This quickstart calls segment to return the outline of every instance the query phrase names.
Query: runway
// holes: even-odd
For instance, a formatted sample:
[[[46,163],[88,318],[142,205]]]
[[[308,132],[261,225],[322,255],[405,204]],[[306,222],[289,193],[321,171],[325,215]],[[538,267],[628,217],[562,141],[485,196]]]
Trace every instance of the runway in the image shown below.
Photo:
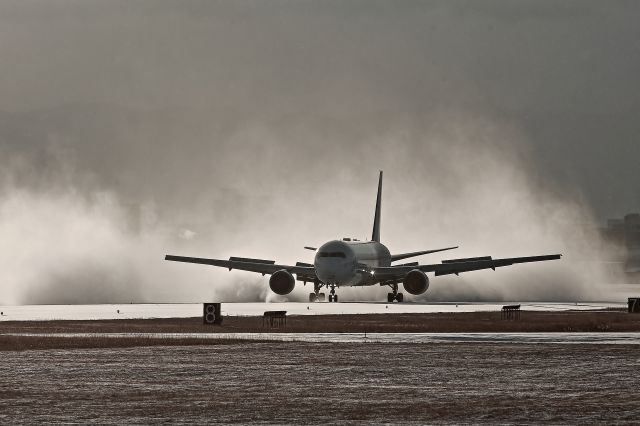
[[[270,333],[265,333],[0,333],[0,336],[73,339],[141,339],[170,341],[175,340],[196,340],[205,341],[228,340],[274,342],[337,343],[382,343],[405,344],[491,343],[502,344],[579,344],[602,345],[640,345],[640,332],[614,332],[564,333],[560,332],[500,333]]]
[[[198,317],[202,315],[202,303],[185,303],[183,304],[111,304],[89,305],[42,305],[0,306],[0,321],[87,320],[177,318]],[[378,303],[309,303],[287,302],[285,303],[222,303],[222,311],[224,316],[261,316],[266,311],[287,311],[288,315],[311,315],[411,313],[491,312],[500,310],[503,305],[520,304],[519,302],[484,303],[404,303],[400,304]],[[603,302],[573,303],[534,302],[521,304],[523,311],[594,311],[606,309],[626,309],[626,303]]]

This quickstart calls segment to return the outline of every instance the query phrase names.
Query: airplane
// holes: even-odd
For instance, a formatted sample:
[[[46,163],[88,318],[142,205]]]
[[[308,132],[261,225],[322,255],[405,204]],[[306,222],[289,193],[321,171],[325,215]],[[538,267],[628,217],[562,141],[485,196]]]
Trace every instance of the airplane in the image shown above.
[[[485,269],[490,269],[522,263],[556,260],[561,258],[562,254],[495,259],[490,256],[444,260],[440,263],[422,265],[417,262],[392,265],[396,261],[459,248],[453,247],[396,254],[391,254],[388,248],[381,243],[380,232],[383,171],[380,172],[371,242],[348,238],[330,241],[317,248],[308,246],[304,249],[315,251],[314,264],[299,262],[294,265],[280,265],[271,260],[234,257],[225,260],[167,255],[164,260],[208,265],[253,272],[270,275],[269,284],[271,290],[278,295],[287,295],[294,290],[296,280],[305,284],[313,283],[314,291],[309,294],[309,302],[324,301],[326,296],[320,289],[325,288],[330,289],[329,302],[338,302],[336,288],[380,285],[391,287],[386,300],[390,303],[404,301],[403,293],[399,292],[399,284],[402,283],[405,291],[413,295],[419,295],[425,293],[429,287],[429,273],[439,276]]]

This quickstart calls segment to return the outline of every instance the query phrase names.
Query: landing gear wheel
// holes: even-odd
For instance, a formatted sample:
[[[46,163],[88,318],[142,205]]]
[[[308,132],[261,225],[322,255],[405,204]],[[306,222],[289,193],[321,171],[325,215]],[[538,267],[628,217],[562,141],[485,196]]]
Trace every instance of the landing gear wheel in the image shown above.
[[[325,293],[319,293],[317,299],[320,302],[324,302],[325,300]]]
[[[403,302],[403,293],[398,293],[395,298],[399,303]]]
[[[392,303],[396,300],[401,303],[403,299],[403,297],[402,293],[398,293],[398,284],[396,283],[392,283],[390,284],[386,284],[391,288],[392,292],[388,293],[388,303]]]
[[[314,293],[310,293],[309,296],[309,302],[312,303],[316,301],[317,299],[316,294]]]
[[[329,302],[336,302],[338,301],[338,297],[335,293],[335,285],[328,285],[329,288],[330,286]]]

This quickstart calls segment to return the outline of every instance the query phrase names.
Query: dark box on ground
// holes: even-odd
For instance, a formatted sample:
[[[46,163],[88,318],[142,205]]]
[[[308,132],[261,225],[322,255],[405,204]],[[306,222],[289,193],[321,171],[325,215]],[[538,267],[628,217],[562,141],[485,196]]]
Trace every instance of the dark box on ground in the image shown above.
[[[223,318],[221,312],[221,303],[203,303],[203,324],[212,325],[221,325]]]

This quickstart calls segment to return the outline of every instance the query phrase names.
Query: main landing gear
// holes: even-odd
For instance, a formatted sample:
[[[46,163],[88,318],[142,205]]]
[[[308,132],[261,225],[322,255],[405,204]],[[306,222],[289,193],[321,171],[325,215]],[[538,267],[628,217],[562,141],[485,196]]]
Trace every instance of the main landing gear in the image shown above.
[[[325,302],[325,293],[321,293],[320,290],[325,284],[318,282],[314,282],[314,292],[309,294],[309,303],[318,302]],[[335,292],[335,285],[330,285],[331,289],[330,294],[328,300],[330,302],[338,302],[338,296]]]
[[[318,281],[317,281],[315,282],[314,283],[314,292],[309,294],[309,301],[310,303],[317,302],[324,302],[325,300],[325,293],[320,293],[320,290],[323,286],[323,284]]]
[[[324,302],[325,300],[325,293],[318,293],[317,295],[314,293],[310,293],[309,296],[309,302],[313,303],[314,302]]]
[[[395,283],[393,284],[389,284],[390,288],[391,286],[392,292],[388,294],[388,303],[392,303],[395,301],[394,300],[400,303],[403,302],[403,293],[398,293],[398,285],[399,284]]]

